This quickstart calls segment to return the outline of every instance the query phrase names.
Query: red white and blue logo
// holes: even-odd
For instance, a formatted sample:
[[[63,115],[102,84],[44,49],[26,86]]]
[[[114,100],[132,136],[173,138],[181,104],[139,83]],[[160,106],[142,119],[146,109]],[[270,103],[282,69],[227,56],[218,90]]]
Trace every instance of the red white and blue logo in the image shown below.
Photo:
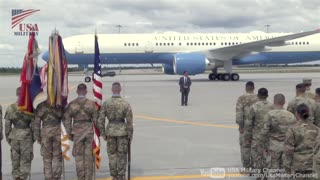
[[[34,23],[22,23],[26,18],[32,15],[36,12],[41,11],[38,9],[12,9],[11,28],[14,29],[15,29],[14,34],[16,36],[30,36],[28,35],[32,32],[35,32],[36,35],[38,35],[39,29],[38,24]]]

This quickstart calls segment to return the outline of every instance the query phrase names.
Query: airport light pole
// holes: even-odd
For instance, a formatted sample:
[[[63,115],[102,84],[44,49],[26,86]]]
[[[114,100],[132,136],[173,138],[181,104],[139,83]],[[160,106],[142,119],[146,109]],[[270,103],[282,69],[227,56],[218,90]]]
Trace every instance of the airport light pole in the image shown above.
[[[266,26],[265,24],[266,30],[266,32],[269,33],[269,29],[270,25],[268,23]]]
[[[118,33],[120,34],[121,27],[124,27],[120,25],[115,26],[118,28]]]

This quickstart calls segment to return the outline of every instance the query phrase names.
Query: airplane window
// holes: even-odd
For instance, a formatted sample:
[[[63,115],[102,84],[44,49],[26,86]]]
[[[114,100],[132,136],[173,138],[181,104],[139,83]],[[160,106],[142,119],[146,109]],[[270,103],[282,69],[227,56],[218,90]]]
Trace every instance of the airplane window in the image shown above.
[[[126,42],[125,44],[124,42],[124,46],[127,46]]]
[[[201,44],[202,43],[198,43],[199,47]]]
[[[309,42],[305,43],[308,45],[309,45]]]
[[[135,46],[135,43],[132,43],[132,46]]]
[[[139,46],[138,42],[137,44],[136,42],[136,46]]]
[[[202,45],[205,45],[205,43],[202,43]]]
[[[158,43],[156,43],[156,46],[158,46]]]
[[[194,43],[190,43],[191,47],[193,44]]]
[[[228,44],[231,45],[230,41]]]
[[[299,46],[300,45],[303,43],[299,42]]]
[[[206,46],[208,46],[208,43],[206,43]]]
[[[163,46],[166,46],[166,43],[163,43]]]
[[[303,42],[303,45],[305,45],[305,42]]]
[[[170,43],[167,43],[168,46],[170,46]]]
[[[223,46],[224,45],[222,41],[221,45]]]
[[[295,42],[296,45],[298,45],[298,42]]]
[[[188,46],[189,46],[189,43],[185,44]]]
[[[179,46],[181,46],[181,43],[179,43]]]
[[[234,41],[233,43],[232,41],[232,45],[235,45]]]
[[[174,46],[174,43],[171,43],[172,46]]]
[[[162,43],[159,43],[160,46],[162,46]]]
[[[226,45],[228,45],[227,41],[225,44]]]
[[[129,46],[132,44],[128,43],[128,47]]]
[[[215,46],[216,44],[214,41],[213,45]]]
[[[209,43],[211,47],[212,45],[211,41],[210,43]]]

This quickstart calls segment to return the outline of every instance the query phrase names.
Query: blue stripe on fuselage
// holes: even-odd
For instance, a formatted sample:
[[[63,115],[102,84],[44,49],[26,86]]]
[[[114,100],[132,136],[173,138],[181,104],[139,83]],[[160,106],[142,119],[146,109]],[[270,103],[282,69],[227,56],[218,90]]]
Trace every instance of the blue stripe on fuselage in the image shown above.
[[[285,64],[306,62],[320,60],[320,52],[262,52],[257,54],[249,55],[240,59],[233,59],[233,65],[256,64]],[[174,53],[115,53],[113,54],[101,54],[100,58],[103,64],[172,64],[174,59]],[[68,62],[68,64],[93,64],[94,54],[72,54],[66,53]],[[45,52],[42,56],[44,60],[48,60],[48,52]]]
[[[299,63],[320,60],[320,52],[263,52],[256,54],[247,56],[240,59],[233,59],[233,63],[234,65],[255,64],[282,64]]]

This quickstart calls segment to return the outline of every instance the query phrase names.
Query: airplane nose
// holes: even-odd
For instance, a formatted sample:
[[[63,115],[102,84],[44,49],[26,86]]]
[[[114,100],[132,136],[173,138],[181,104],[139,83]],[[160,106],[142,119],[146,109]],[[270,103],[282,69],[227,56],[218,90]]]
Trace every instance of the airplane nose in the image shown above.
[[[48,51],[45,51],[42,56],[42,58],[44,61],[48,61],[49,57],[49,55]]]

